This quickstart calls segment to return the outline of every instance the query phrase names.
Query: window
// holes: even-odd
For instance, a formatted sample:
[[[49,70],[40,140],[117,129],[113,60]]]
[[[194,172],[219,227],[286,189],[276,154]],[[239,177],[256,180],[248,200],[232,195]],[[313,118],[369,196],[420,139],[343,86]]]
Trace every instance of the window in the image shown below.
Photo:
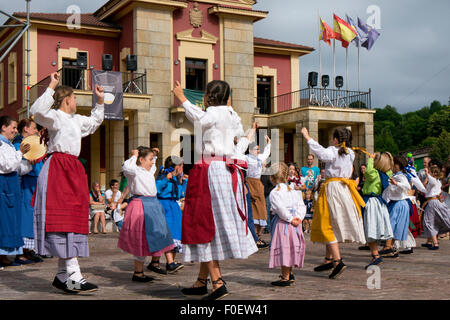
[[[184,163],[183,170],[185,174],[189,174],[190,169],[193,167],[195,160],[195,153],[194,136],[192,135],[180,135],[180,157],[182,157]]]
[[[0,63],[0,110],[3,109],[4,105],[4,76],[3,67],[3,63]]]
[[[260,114],[270,114],[272,108],[271,104],[272,82],[272,77],[264,76],[258,76],[257,79],[257,106],[260,110]]]
[[[82,79],[83,75],[83,70],[79,68],[77,64],[77,60],[64,58],[62,60],[63,69],[62,72],[62,85],[65,85],[71,87],[75,89],[84,89],[84,79]]]
[[[17,59],[16,52],[11,52],[8,58],[8,104],[10,104],[16,101],[17,99]]]
[[[203,91],[206,89],[206,72],[207,72],[206,68],[207,60],[186,58],[186,89],[196,90]]]

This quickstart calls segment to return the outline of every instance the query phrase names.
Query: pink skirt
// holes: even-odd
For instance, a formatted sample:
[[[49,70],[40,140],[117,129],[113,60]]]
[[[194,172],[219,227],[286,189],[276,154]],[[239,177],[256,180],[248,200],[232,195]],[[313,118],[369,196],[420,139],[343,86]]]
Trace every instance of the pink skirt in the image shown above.
[[[138,257],[151,256],[160,256],[164,253],[173,249],[174,245],[173,244],[156,252],[151,252],[150,253],[145,231],[145,224],[144,211],[142,203],[139,199],[135,199],[130,202],[125,211],[123,225],[119,236],[118,247],[126,252]]]
[[[280,266],[291,267],[295,267],[299,268],[303,267],[305,252],[305,241],[302,229],[302,223],[295,227],[291,224],[279,219],[276,223],[272,237],[270,251],[270,255],[269,268],[282,267]]]

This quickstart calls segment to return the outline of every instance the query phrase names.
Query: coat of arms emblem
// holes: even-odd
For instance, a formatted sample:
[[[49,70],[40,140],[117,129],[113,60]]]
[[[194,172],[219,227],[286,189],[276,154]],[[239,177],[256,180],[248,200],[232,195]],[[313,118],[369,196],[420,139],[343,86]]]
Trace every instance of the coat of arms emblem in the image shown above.
[[[203,22],[203,14],[201,10],[199,9],[198,8],[198,3],[196,2],[195,1],[194,6],[190,11],[190,24],[195,28],[197,28],[201,26]]]

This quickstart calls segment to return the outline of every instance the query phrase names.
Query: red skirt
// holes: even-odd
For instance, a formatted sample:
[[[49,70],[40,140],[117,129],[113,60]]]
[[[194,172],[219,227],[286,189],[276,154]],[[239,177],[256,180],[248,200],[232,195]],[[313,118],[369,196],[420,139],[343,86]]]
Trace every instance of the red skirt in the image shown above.
[[[416,204],[413,203],[412,207],[413,209],[413,213],[411,217],[410,215],[410,219],[411,223],[415,226],[415,230],[411,230],[411,228],[409,228],[414,238],[417,238],[417,236],[421,235],[422,231],[422,226],[421,222],[416,205]]]
[[[54,152],[49,160],[50,162],[47,184],[46,210],[45,219],[45,232],[71,232],[81,234],[89,234],[89,193],[88,180],[83,166],[76,156],[68,154]]]

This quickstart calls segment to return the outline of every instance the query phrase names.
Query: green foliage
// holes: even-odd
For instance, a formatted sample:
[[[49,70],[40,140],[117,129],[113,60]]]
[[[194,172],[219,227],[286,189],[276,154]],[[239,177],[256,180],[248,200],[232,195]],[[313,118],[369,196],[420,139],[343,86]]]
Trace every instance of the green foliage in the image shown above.
[[[384,109],[377,108],[374,117],[374,125],[375,147],[375,151],[389,151],[394,154],[400,151],[405,151],[427,146],[437,146],[441,138],[443,131],[450,132],[450,106],[442,106],[439,101],[434,101],[428,106],[416,111],[403,114],[399,114],[394,106],[387,105]],[[444,142],[440,142],[439,146],[443,147]]]
[[[430,156],[433,158],[437,158],[438,159],[443,163],[447,162],[448,158],[450,154],[450,133],[445,130],[443,130],[441,134],[437,139],[430,152]]]
[[[362,101],[355,101],[349,104],[349,108],[367,108],[366,104]]]

